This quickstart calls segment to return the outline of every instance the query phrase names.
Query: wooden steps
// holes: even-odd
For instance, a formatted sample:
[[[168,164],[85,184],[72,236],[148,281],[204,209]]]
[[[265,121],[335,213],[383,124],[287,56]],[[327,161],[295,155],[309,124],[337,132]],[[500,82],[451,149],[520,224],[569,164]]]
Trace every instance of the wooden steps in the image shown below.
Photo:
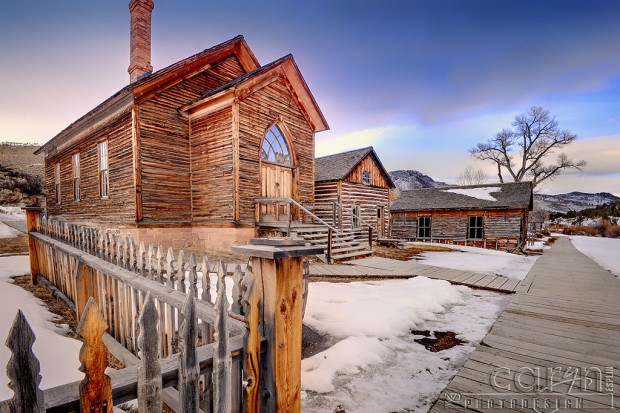
[[[346,232],[338,234],[334,232],[332,236],[332,259],[334,262],[347,260],[357,258],[367,257],[372,255],[372,251],[368,248],[366,240],[362,235],[354,232]],[[313,227],[298,227],[291,230],[296,236],[304,238],[307,244],[321,248],[326,249],[328,240],[328,229],[324,227],[311,226]],[[322,260],[326,261],[325,254],[317,256]]]

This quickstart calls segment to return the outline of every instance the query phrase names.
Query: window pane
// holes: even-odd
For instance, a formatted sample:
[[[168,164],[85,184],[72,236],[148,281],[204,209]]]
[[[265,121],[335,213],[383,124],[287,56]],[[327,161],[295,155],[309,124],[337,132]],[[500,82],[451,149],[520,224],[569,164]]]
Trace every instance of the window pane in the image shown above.
[[[291,166],[292,164],[289,148],[285,139],[280,129],[275,125],[268,130],[262,145],[261,156],[262,160],[264,160],[288,166]]]

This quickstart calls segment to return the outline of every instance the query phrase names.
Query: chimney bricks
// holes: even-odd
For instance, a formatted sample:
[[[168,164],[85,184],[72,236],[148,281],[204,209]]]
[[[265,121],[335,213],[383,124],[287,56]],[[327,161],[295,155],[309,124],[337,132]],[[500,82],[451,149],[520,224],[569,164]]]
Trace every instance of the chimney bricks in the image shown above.
[[[130,83],[134,82],[144,75],[152,72],[153,68],[151,64],[151,15],[154,4],[152,0],[130,0],[129,7],[131,15],[130,32],[130,64],[128,70],[130,77]]]

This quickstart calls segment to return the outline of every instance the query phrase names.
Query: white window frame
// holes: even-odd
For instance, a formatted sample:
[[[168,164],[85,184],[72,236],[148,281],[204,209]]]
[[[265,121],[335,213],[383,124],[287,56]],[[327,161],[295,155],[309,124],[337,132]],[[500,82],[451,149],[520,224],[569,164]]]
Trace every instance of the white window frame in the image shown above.
[[[98,143],[99,174],[99,193],[101,199],[109,199],[109,158],[108,141],[106,140]]]
[[[54,185],[55,189],[56,203],[59,204],[61,203],[61,181],[60,166],[60,162],[56,162],[54,166],[54,172],[55,170],[54,177],[55,175]]]
[[[351,209],[352,215],[352,228],[355,229],[360,229],[361,227],[361,209],[359,205],[353,205]]]
[[[73,179],[73,189],[74,201],[80,201],[81,197],[80,184],[80,153],[73,153],[72,157]]]
[[[371,181],[370,171],[364,170],[362,173],[362,183],[366,185],[370,185]]]

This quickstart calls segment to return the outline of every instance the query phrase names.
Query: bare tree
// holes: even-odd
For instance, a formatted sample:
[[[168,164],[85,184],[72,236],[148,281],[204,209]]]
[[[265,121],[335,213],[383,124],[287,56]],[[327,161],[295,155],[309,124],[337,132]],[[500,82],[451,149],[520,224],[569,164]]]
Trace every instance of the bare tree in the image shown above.
[[[489,179],[489,178],[485,171],[480,168],[476,168],[469,164],[457,177],[457,185],[478,185],[486,183]]]
[[[554,162],[546,163],[545,159],[575,140],[577,136],[569,131],[559,129],[555,116],[551,115],[549,111],[539,106],[534,106],[526,113],[516,116],[510,129],[503,129],[492,138],[485,143],[481,143],[469,151],[476,158],[482,160],[490,160],[496,165],[500,182],[504,183],[503,170],[507,171],[514,181],[532,180],[534,187],[547,179],[551,180],[561,173],[563,169],[574,168],[580,170],[587,165],[585,160],[574,161],[563,153],[558,153]]]

